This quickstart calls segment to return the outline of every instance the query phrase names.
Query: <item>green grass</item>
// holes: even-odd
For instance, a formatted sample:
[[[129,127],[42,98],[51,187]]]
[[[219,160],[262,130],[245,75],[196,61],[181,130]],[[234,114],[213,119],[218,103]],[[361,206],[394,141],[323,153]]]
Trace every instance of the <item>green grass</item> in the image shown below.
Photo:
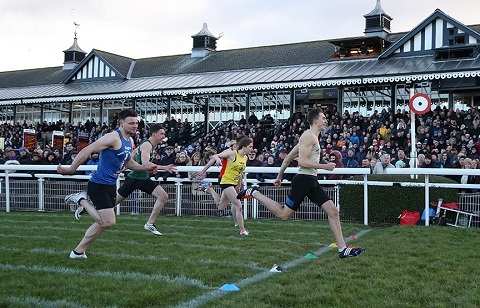
[[[248,237],[239,236],[232,219],[184,217],[159,217],[156,224],[164,236],[156,237],[142,228],[147,217],[142,215],[120,215],[116,227],[105,232],[87,251],[88,259],[69,259],[68,254],[77,245],[91,221],[86,215],[81,221],[75,221],[72,214],[28,212],[0,212],[0,307],[176,307],[349,307],[480,307],[480,229],[462,229],[451,227],[409,227],[372,228],[355,224],[343,224],[344,237],[359,234],[358,240],[350,240],[349,245],[365,247],[365,252],[357,258],[339,259],[335,249],[330,247],[333,237],[326,222],[259,220],[247,219],[246,226],[252,235]],[[237,292],[225,292],[218,289],[227,283],[235,283],[241,290]],[[288,268],[286,273],[269,273],[274,263]],[[304,258],[310,252],[315,252],[319,258],[311,259]]]

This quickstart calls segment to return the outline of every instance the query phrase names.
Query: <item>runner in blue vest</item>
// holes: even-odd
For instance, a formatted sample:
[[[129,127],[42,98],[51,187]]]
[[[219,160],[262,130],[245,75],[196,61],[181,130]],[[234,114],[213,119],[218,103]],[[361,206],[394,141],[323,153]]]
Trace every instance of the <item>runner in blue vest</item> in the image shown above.
[[[116,183],[118,176],[124,168],[142,172],[156,173],[158,165],[149,162],[144,165],[139,164],[131,158],[133,147],[133,141],[131,136],[135,134],[138,127],[138,122],[137,113],[132,109],[124,109],[118,115],[119,125],[118,129],[100,138],[80,151],[69,167],[60,165],[56,168],[59,174],[73,174],[79,166],[87,160],[92,152],[100,152],[100,160],[97,171],[93,174],[88,183],[87,192],[76,193],[65,197],[65,201],[75,203],[83,207],[95,221],[87,230],[83,238],[76,248],[70,254],[70,258],[87,258],[85,252],[90,245],[107,229],[113,227],[116,223],[115,211],[114,210],[116,195]]]

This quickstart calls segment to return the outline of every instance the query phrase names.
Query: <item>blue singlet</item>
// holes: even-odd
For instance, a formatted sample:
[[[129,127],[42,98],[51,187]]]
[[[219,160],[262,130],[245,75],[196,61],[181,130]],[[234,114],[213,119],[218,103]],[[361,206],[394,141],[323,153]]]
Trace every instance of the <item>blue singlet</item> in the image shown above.
[[[101,154],[99,158],[99,163],[96,171],[89,180],[95,183],[102,184],[115,185],[118,177],[124,167],[125,162],[129,160],[131,156],[133,148],[131,141],[131,139],[127,140],[124,139],[120,131],[116,130],[119,135],[122,142],[121,149],[115,150],[109,148],[101,151]]]

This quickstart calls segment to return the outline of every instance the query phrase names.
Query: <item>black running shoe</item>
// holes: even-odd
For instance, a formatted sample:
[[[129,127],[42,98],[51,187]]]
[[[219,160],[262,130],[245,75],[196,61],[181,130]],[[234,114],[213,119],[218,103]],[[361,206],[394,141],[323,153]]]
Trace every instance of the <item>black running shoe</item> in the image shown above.
[[[253,195],[254,191],[258,191],[258,188],[256,187],[249,187],[251,188],[241,190],[237,195],[237,199],[251,199]]]
[[[346,258],[355,257],[361,254],[364,250],[364,248],[355,248],[347,247],[341,252],[339,252],[339,257],[342,258]]]

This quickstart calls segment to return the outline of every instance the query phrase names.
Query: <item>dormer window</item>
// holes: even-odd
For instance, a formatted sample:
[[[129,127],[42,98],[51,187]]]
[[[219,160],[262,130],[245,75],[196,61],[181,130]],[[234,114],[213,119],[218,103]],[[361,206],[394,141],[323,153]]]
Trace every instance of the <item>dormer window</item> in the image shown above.
[[[478,56],[478,51],[473,47],[468,47],[441,49],[437,49],[435,52],[435,60],[449,60],[458,59],[473,58]]]

